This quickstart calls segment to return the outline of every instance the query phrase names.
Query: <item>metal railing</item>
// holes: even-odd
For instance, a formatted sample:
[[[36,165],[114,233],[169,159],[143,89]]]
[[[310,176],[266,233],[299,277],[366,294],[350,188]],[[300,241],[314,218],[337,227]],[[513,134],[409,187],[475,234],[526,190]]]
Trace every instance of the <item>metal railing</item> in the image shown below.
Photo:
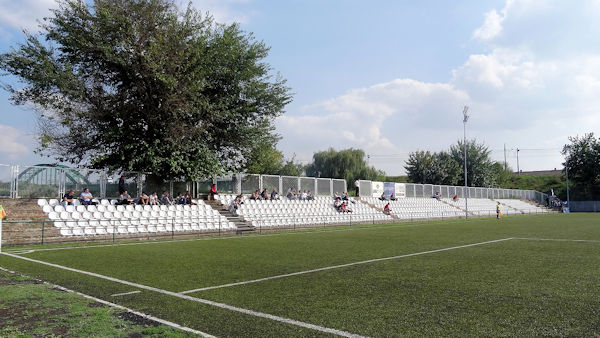
[[[365,180],[360,180],[359,196],[364,197],[380,197],[382,193],[399,185],[404,189],[403,196],[399,196],[396,192],[397,197],[423,197],[427,198],[432,197],[435,193],[439,193],[442,198],[451,198],[456,195],[460,198],[475,198],[498,199],[525,199],[537,202],[544,205],[547,194],[532,190],[509,189],[497,188],[472,187],[454,186],[425,184],[405,183],[376,182]],[[374,189],[374,187],[381,187],[381,189]]]
[[[331,196],[336,192],[340,193],[346,191],[346,181],[342,179],[266,175],[236,174],[193,181],[156,180],[155,176],[151,179],[149,173],[133,172],[124,172],[116,174],[103,170],[80,168],[69,168],[62,166],[28,166],[0,164],[0,197],[7,198],[60,198],[70,190],[74,190],[77,197],[84,188],[89,188],[94,198],[115,198],[119,196],[121,187],[127,190],[130,195],[135,197],[139,196],[144,192],[149,195],[156,191],[160,196],[163,191],[167,191],[172,195],[189,191],[193,198],[208,191],[211,184],[216,184],[218,191],[224,193],[247,194],[266,188],[270,191],[276,189],[280,194],[290,188],[294,188],[298,191],[309,190],[315,195],[326,195]],[[121,176],[125,177],[123,186],[118,183]]]

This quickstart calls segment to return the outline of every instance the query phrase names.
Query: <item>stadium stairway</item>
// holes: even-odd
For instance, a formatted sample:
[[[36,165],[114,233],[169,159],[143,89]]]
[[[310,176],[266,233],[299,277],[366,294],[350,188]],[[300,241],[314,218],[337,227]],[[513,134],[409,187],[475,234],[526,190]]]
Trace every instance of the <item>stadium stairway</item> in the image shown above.
[[[361,203],[365,204],[371,208],[378,210],[378,211],[383,213],[383,208],[378,207],[374,204],[369,203],[365,200],[360,198],[354,198],[357,200]],[[396,215],[393,213],[390,214],[390,215],[393,219],[400,220],[400,218]]]
[[[239,216],[228,211],[226,206],[220,201],[216,200],[204,200],[205,204],[210,205],[213,209],[217,210],[220,214],[226,217],[229,222],[233,222],[237,228],[236,234],[250,233],[254,232],[256,228],[252,225],[245,221]]]

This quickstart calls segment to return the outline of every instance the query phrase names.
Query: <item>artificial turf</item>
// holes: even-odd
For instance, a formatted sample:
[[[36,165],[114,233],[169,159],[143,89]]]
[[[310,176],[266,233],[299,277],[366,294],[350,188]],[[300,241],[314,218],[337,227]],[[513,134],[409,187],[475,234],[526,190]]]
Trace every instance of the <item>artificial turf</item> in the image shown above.
[[[339,231],[303,232],[221,239],[46,251],[36,251],[23,256],[175,292],[384,257],[388,257],[506,238],[543,238],[592,240],[588,242],[543,241],[518,239],[404,258],[358,265],[255,283],[193,293],[192,296],[367,336],[524,335],[564,335],[587,336],[600,335],[600,327],[596,319],[600,313],[600,278],[597,273],[600,266],[600,216],[593,214],[555,214],[494,219],[458,220],[389,226],[344,228]],[[109,300],[146,313],[219,336],[295,336],[322,335],[318,332],[145,290],[140,293]],[[115,293],[131,291],[133,287],[0,255],[0,265],[105,299]]]

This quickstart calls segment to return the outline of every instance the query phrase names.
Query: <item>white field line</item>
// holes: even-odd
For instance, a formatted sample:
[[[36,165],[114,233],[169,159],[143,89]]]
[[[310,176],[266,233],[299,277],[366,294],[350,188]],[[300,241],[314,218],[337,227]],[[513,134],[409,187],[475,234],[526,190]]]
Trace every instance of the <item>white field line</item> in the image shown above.
[[[65,270],[87,275],[138,288],[147,290],[171,296],[197,302],[208,305],[253,316],[264,318],[284,323],[306,328],[326,333],[334,334],[345,337],[362,337],[362,336],[348,332],[303,322],[283,317],[237,307],[204,299],[189,296],[157,288],[123,280],[95,273],[72,268],[16,255],[3,252],[1,254],[15,258],[49,266]]]
[[[68,292],[73,293],[88,299],[116,308],[127,311],[134,314],[139,316],[159,323],[167,326],[209,338],[215,338],[215,336],[208,334],[204,332],[180,325],[160,318],[145,314],[123,306],[100,299],[95,297],[72,290],[53,283],[43,282],[55,288]],[[21,275],[22,274],[0,267],[0,270],[15,274]]]
[[[128,292],[122,293],[112,294],[111,297],[115,297],[127,295],[134,294],[142,292],[138,290],[135,291]]]
[[[574,239],[562,239],[542,238],[517,238],[516,236],[515,240],[520,240],[539,241],[549,241],[568,242],[581,242],[596,243],[600,243],[600,240],[594,240]]]
[[[372,259],[350,263],[319,268],[268,277],[258,279],[213,286],[183,291],[178,294],[187,294],[202,291],[248,284],[266,281],[276,279],[294,276],[329,270],[370,263],[397,259],[422,255],[446,251],[477,246],[494,243],[511,240],[514,238],[506,238],[464,245],[414,253],[396,256]]]
[[[167,240],[162,240],[128,243],[120,243],[96,245],[52,248],[34,249],[19,249],[12,251],[3,251],[6,252],[21,255],[35,252],[52,251],[81,249],[124,246],[143,245],[169,243],[214,240],[244,239],[293,235],[302,235],[326,233],[367,230],[386,229],[399,229],[429,225],[433,223],[424,222],[415,224],[397,225],[376,225],[360,227],[364,225],[356,225],[356,228],[319,230],[310,230],[311,228],[300,229],[295,232],[290,232],[270,234],[257,234],[237,236],[210,237],[189,239]],[[309,231],[301,231],[305,229]]]

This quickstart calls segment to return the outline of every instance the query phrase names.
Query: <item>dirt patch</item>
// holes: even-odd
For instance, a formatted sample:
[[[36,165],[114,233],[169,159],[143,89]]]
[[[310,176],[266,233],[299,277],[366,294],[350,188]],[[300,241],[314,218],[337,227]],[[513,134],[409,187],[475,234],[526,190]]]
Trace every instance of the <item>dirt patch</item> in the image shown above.
[[[136,324],[146,326],[157,326],[161,325],[161,324],[155,321],[139,315],[129,312],[121,312],[114,315],[118,318],[135,323]]]

